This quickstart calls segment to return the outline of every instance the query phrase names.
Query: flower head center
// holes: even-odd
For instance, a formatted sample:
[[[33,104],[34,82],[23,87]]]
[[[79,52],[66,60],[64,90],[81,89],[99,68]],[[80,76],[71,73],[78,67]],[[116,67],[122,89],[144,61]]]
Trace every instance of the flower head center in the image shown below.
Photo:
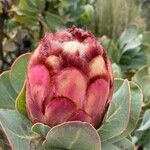
[[[87,46],[87,45],[77,41],[66,41],[68,42],[64,42],[62,45],[64,52],[71,53],[69,54],[74,54],[78,52],[79,52],[81,56],[82,55],[86,52]]]

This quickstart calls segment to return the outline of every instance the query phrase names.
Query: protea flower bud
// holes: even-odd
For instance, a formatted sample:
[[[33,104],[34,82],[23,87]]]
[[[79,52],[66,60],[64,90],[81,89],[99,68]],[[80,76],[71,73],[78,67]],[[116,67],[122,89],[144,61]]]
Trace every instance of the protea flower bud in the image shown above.
[[[105,52],[92,33],[74,27],[69,29],[54,33],[50,33],[45,36],[41,41],[38,47],[33,54],[29,63],[27,76],[26,87],[26,105],[29,117],[33,122],[41,122],[46,124],[52,127],[58,124],[69,121],[79,121],[88,122],[97,128],[101,122],[107,109],[112,97],[113,89],[113,80],[111,64]]]

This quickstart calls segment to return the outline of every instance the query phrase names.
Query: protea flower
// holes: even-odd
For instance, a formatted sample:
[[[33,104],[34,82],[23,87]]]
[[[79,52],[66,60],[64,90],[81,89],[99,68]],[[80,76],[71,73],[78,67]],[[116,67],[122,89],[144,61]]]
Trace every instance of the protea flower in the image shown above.
[[[79,121],[88,122],[96,128],[100,125],[106,111],[111,100],[113,91],[113,80],[111,64],[105,52],[102,47],[97,41],[93,34],[87,31],[73,27],[72,28],[54,33],[50,33],[45,36],[41,41],[39,45],[33,54],[29,63],[26,84],[26,105],[28,113],[29,118],[34,122],[41,122],[50,126],[54,126],[61,123],[69,121]]]

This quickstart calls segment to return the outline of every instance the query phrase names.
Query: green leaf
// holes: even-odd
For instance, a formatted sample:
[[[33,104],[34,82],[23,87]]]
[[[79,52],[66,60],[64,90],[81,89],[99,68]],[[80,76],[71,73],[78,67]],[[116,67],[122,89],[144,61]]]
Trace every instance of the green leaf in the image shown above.
[[[113,62],[118,63],[120,59],[121,55],[120,49],[117,48],[117,44],[116,46],[115,43],[111,42],[111,44],[109,46],[109,53],[110,57]]]
[[[150,68],[149,66],[145,66],[143,67],[138,71],[136,73],[132,79],[133,81],[139,84],[142,90],[144,97],[144,102],[146,103],[150,101],[150,91],[149,93],[150,85]]]
[[[28,1],[33,4],[33,6],[37,9],[39,13],[42,13],[45,8],[46,1],[40,0],[34,0],[30,1],[30,0]]]
[[[121,68],[119,67],[120,66],[115,63],[112,64],[113,74],[115,78],[121,78],[122,76]]]
[[[100,40],[100,42],[104,47],[107,51],[110,58],[113,63],[118,63],[120,59],[121,55],[120,48],[119,50],[116,43],[115,45],[115,42],[107,37],[105,36],[103,36]]]
[[[138,131],[143,131],[149,129],[150,129],[150,110],[146,110],[145,114],[144,112],[143,120],[140,127],[139,127]]]
[[[115,93],[119,90],[122,85],[124,81],[124,79],[119,78],[115,78],[114,85],[114,93]]]
[[[102,142],[102,150],[120,150],[118,147],[109,142]]]
[[[55,14],[50,12],[47,12],[45,13],[46,17],[45,15],[45,20],[47,24],[49,30],[55,30],[63,26],[65,22],[65,19]]]
[[[67,149],[72,150],[101,150],[101,147],[100,138],[96,131],[90,124],[76,121],[74,122],[69,122],[53,127],[48,133],[46,137],[45,145],[46,149],[57,150]]]
[[[150,135],[150,129],[146,129],[148,130],[139,131],[137,130],[134,135],[133,139],[136,144],[136,145],[141,146],[142,146],[144,150],[149,150],[150,146],[149,148],[150,144],[150,137],[149,139]]]
[[[16,108],[18,111],[20,113],[25,116],[27,116],[26,105],[26,96],[25,83],[24,83],[23,87],[20,92],[16,100]]]
[[[143,39],[142,37],[142,43],[145,45],[149,45],[150,47],[150,31],[147,31],[143,33],[142,35]]]
[[[12,149],[17,150],[28,150],[32,148],[35,143],[34,144],[34,139],[37,138],[37,135],[32,132],[31,131],[31,126],[32,126],[31,122],[14,110],[10,110],[0,109],[0,123],[7,137]]]
[[[12,85],[17,93],[19,93],[21,90],[23,86],[26,76],[27,67],[29,59],[30,59],[30,55],[32,54],[29,53],[25,53],[27,54],[24,54],[17,58],[16,60],[13,64],[11,68],[10,77],[10,78]]]
[[[94,10],[93,6],[89,4],[87,4],[83,6],[83,11],[80,16],[80,18],[83,22],[87,23],[90,19],[91,20],[90,18],[93,18]]]
[[[131,106],[130,110],[129,119],[128,123],[126,127],[122,133],[116,137],[112,138],[114,139],[109,140],[113,143],[122,139],[123,138],[127,137],[135,128],[139,119],[139,116],[141,111],[143,96],[142,92],[138,85],[133,82],[130,82],[131,96]]]
[[[102,142],[102,150],[135,150],[135,146],[132,142],[125,138],[123,138],[123,139],[115,143],[107,142],[109,141],[105,142]]]
[[[21,13],[22,11],[28,14],[29,12],[30,14],[28,15],[34,15],[32,16],[37,15],[38,17],[38,13],[40,13],[44,10],[45,6],[45,1],[41,0],[31,0],[33,1],[27,0],[20,0],[19,3],[18,9]]]
[[[121,134],[126,128],[127,124],[129,120],[130,108],[131,100],[130,89],[128,80],[124,80],[124,81],[120,88],[114,93],[112,101],[108,110],[107,116],[106,117],[102,125],[98,130],[98,132],[100,135],[102,141],[106,141],[111,139]],[[117,82],[117,81],[118,80],[114,81]]]
[[[130,82],[131,94],[131,107],[129,119],[129,122],[126,130],[129,132],[127,133],[131,133],[134,129],[135,128],[138,121],[139,120],[139,116],[141,111],[143,99],[143,94],[140,88],[136,83],[132,82]]]
[[[32,16],[34,17],[30,16],[26,17],[28,16],[24,14],[20,14],[22,15],[18,15],[15,17],[15,21],[21,23],[19,24],[23,24],[27,26],[32,26],[30,25],[34,26],[37,25],[37,17]]]
[[[115,145],[121,150],[135,150],[135,146],[132,142],[125,138],[113,144]]]
[[[11,84],[9,75],[9,71],[7,71],[3,72],[0,76],[0,108],[5,108],[14,109],[15,107],[15,100],[17,96],[17,95],[13,88]]]
[[[120,66],[124,69],[139,69],[143,66],[146,65],[147,61],[147,56],[145,55],[146,54],[140,51],[141,52],[137,52],[137,50],[135,49],[131,51],[128,51],[122,55],[122,56],[119,62]]]
[[[150,140],[149,142],[145,144],[143,148],[145,149],[143,150],[149,150],[150,148]]]
[[[124,48],[122,50],[122,54],[125,53],[125,52],[130,50],[131,51],[134,49],[138,48],[141,44],[141,40],[140,42],[139,38],[136,38],[128,42]]]
[[[46,138],[47,133],[48,133],[51,128],[47,125],[41,123],[37,123],[33,125],[31,130],[36,133],[40,135],[45,138]]]
[[[16,9],[16,13],[17,15],[15,17],[16,22],[18,22],[25,25],[30,26],[32,25],[33,26],[37,25],[38,22],[40,17],[39,17],[41,13],[42,13],[45,8],[45,1],[41,0],[31,0],[33,1],[27,0],[20,0],[19,3],[18,7]]]
[[[119,39],[120,50],[121,49],[122,49],[125,45],[136,37],[138,33],[138,30],[136,25],[130,25],[129,27],[125,29],[125,30],[121,35]]]
[[[25,12],[26,11],[32,13],[29,15],[33,15],[37,13],[38,13],[38,11],[34,6],[32,2],[33,1],[27,0],[20,0],[19,3],[18,8],[17,8],[20,12],[24,11]]]

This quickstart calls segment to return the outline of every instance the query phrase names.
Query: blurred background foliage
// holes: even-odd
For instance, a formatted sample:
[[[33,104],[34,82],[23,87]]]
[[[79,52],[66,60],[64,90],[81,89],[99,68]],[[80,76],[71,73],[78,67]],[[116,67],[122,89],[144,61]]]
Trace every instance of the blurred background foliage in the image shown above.
[[[14,60],[21,54],[32,51],[37,45],[40,39],[48,32],[56,31],[68,27],[75,26],[90,30],[95,34],[100,42],[107,51],[111,59],[114,73],[114,76],[120,78],[127,78],[136,82],[140,85],[144,94],[143,109],[137,128],[133,133],[133,137],[131,138],[136,144],[139,150],[150,150],[150,91],[149,93],[150,86],[150,0],[0,0],[0,73],[5,70],[9,69]],[[5,144],[4,140],[0,140],[0,145],[6,149],[9,147]],[[0,138],[4,137],[4,135],[0,134]]]
[[[137,25],[140,30],[148,30],[150,27],[149,16],[150,4],[149,0],[85,0],[31,0],[0,0],[0,61],[0,71],[8,69],[16,57],[25,52],[30,51],[35,48],[40,38],[42,38],[44,34],[50,31],[54,31],[58,30],[62,28],[70,27],[74,25],[80,27],[91,30],[95,35],[99,38],[105,35],[108,38],[112,39],[116,43],[119,37],[124,30],[129,25],[133,23]],[[125,61],[121,59],[120,62]]]

